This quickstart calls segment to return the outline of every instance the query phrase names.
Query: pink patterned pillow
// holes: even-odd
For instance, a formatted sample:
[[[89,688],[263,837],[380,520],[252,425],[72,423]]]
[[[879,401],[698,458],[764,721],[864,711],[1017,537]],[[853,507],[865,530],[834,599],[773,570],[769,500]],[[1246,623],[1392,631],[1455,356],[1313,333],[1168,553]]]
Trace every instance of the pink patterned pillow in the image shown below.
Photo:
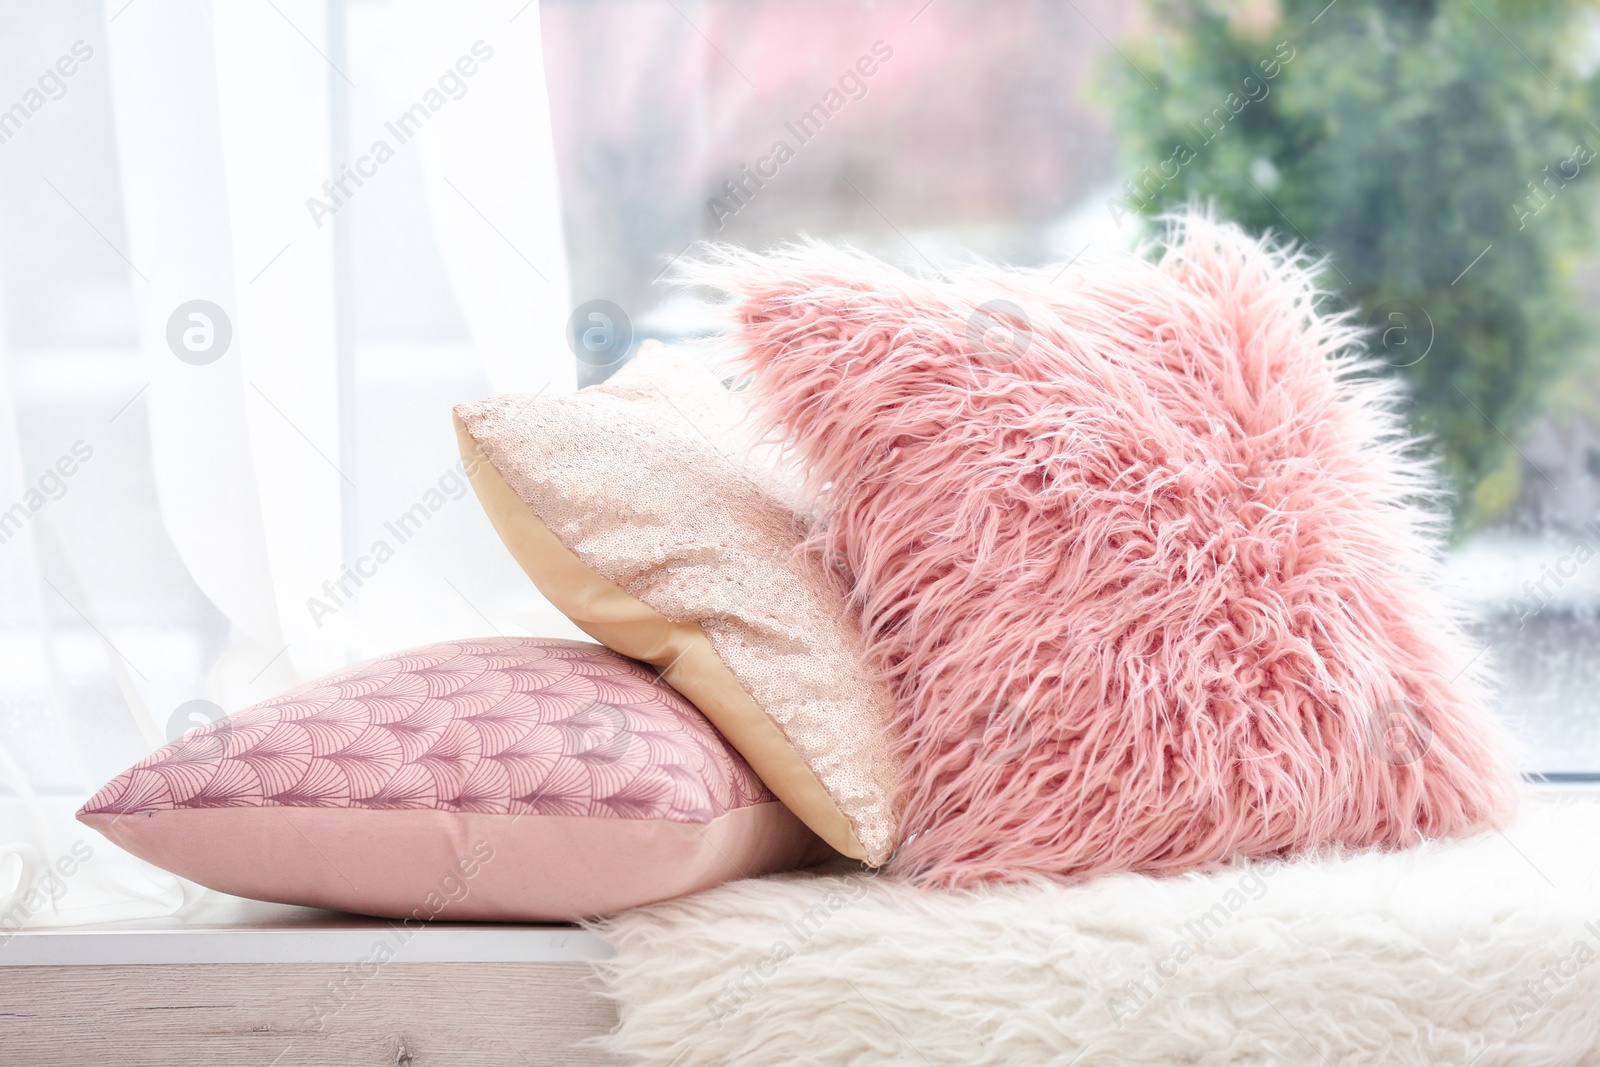
[[[1498,731],[1477,702],[1476,657],[1432,586],[1438,528],[1415,501],[1433,491],[1428,473],[1407,457],[1389,387],[1359,374],[1354,331],[1317,311],[1313,279],[1294,258],[1202,218],[1177,220],[1159,263],[1126,256],[1065,273],[971,268],[917,279],[860,254],[810,244],[765,256],[725,248],[684,278],[732,294],[738,329],[729,356],[753,372],[752,397],[765,428],[797,449],[822,515],[810,545],[852,573],[870,650],[892,667],[905,740],[908,792],[896,869],[937,885],[1025,875],[1078,876],[1113,870],[1175,872],[1236,856],[1265,856],[1321,846],[1392,847],[1502,824],[1514,798]]]
[[[824,853],[816,839],[770,793],[697,711],[645,667],[597,645],[557,640],[505,638],[444,643],[378,658],[191,731],[111,780],[77,816],[130,852],[190,880],[235,895],[400,918],[547,921],[595,916],[699,890],[730,879],[793,867]]]

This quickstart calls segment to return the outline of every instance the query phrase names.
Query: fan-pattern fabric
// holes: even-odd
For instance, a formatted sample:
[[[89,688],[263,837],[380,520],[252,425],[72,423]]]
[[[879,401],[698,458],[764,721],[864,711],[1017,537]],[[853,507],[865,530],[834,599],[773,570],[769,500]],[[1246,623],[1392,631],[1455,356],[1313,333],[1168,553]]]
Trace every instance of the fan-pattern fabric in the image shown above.
[[[708,822],[729,810],[774,800],[744,762],[685,700],[632,660],[583,643],[513,638],[445,643],[376,659],[189,732],[110,781],[83,809],[89,813],[129,814],[153,809],[283,805],[294,807],[418,809]]]
[[[411,920],[576,921],[694,892],[737,878],[799,867],[828,854],[825,847],[766,787],[697,710],[649,669],[599,645],[559,640],[492,638],[449,642],[380,657],[195,729],[118,775],[78,811],[78,818],[125,850],[184,878],[232,895]]]
[[[726,355],[751,374],[750,398],[764,428],[799,454],[820,516],[807,545],[850,573],[870,648],[893,672],[907,767],[903,841],[893,869],[945,886],[1037,874],[1071,878],[1109,871],[1178,872],[1236,856],[1260,857],[1325,846],[1394,847],[1504,824],[1515,796],[1500,734],[1478,699],[1482,662],[1434,585],[1440,542],[1433,475],[1400,432],[1393,389],[1360,365],[1359,338],[1345,320],[1323,314],[1309,266],[1290,252],[1201,217],[1177,219],[1154,260],[1128,255],[1035,272],[975,266],[917,278],[864,255],[811,243],[764,255],[724,248],[684,271],[684,281],[729,293],[735,326]]]

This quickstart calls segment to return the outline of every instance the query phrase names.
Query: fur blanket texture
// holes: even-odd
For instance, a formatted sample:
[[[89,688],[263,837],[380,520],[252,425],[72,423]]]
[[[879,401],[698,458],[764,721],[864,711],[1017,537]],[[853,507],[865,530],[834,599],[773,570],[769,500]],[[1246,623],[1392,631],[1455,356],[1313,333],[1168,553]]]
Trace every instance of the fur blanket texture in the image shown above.
[[[1445,1065],[1493,1067],[1600,1064],[1600,793],[1570,791],[1532,796],[1510,829],[1393,852],[1306,856],[1291,862],[1255,862],[1166,879],[1118,873],[1071,886],[1044,881],[922,890],[890,876],[841,868],[732,883],[695,896],[622,914],[598,927],[617,950],[603,976],[622,1018],[607,1044],[627,1063],[681,1067],[734,1064],[1076,1065]]]

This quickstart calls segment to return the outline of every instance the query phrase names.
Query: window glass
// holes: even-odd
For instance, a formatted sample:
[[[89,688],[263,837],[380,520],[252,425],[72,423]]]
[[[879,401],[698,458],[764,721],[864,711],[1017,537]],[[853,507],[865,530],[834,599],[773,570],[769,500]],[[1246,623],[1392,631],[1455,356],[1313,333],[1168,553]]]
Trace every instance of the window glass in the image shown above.
[[[1450,498],[1447,573],[1500,680],[1495,705],[1529,741],[1533,769],[1558,773],[1600,772],[1600,561],[1600,391],[1591,313],[1600,292],[1592,226],[1599,129],[1589,117],[1600,36],[1591,3],[1158,0],[1141,6],[1106,0],[996,5],[959,0],[899,4],[552,0],[543,15],[575,296],[608,298],[629,311],[643,336],[680,337],[705,329],[689,300],[651,282],[697,238],[761,246],[802,234],[851,242],[913,268],[949,256],[979,256],[1023,266],[1065,262],[1091,244],[1130,247],[1151,234],[1150,217],[1190,201],[1326,258],[1327,308],[1349,311],[1369,328],[1379,369],[1404,389],[1421,460],[1439,465]]]

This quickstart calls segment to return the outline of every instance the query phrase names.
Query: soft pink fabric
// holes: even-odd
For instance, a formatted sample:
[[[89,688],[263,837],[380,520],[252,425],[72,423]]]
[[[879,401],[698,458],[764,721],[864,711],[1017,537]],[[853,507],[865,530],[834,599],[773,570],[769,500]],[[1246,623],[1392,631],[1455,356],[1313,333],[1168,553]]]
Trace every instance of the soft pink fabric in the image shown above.
[[[155,810],[134,815],[84,814],[79,818],[119,846],[152,863],[221,892],[270,901],[404,919],[531,922],[568,921],[596,917],[706,889],[732,880],[791,869],[829,853],[783,805],[773,801],[730,810],[704,823],[563,815],[513,816],[425,809],[354,810],[330,808],[258,807]]]
[[[407,916],[455,860],[471,861],[478,842],[500,859],[474,898],[450,902],[450,917],[553,919],[593,915],[803,861],[816,844],[694,708],[642,665],[596,645],[569,641],[501,638],[446,643],[381,657],[191,731],[114,778],[85,805],[78,817],[139,856],[215,889],[267,899]]]
[[[1358,373],[1356,336],[1346,323],[1317,313],[1312,279],[1300,261],[1201,217],[1175,221],[1158,263],[1127,256],[1056,273],[969,267],[938,278],[914,278],[860,254],[807,244],[764,256],[724,248],[685,276],[733,295],[739,328],[732,353],[752,371],[755,407],[769,430],[796,446],[822,515],[810,545],[851,570],[872,650],[893,666],[911,778],[896,868],[935,885],[1026,875],[1078,876],[1119,869],[1172,873],[1238,855],[1263,856],[1326,845],[1392,847],[1504,823],[1514,802],[1499,731],[1478,704],[1475,654],[1432,586],[1439,525],[1416,501],[1432,492],[1431,472],[1406,456],[1390,388]]]

